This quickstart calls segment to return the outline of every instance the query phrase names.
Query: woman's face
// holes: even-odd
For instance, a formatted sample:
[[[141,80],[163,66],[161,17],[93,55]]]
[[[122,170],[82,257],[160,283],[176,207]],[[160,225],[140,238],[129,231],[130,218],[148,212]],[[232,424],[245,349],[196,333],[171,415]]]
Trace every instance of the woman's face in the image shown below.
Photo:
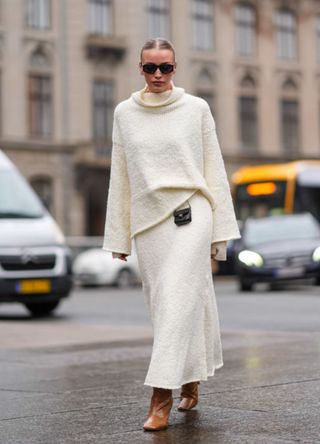
[[[162,92],[167,90],[171,88],[171,80],[174,75],[176,71],[176,63],[174,60],[174,56],[171,50],[167,49],[163,49],[153,48],[154,49],[143,50],[142,55],[142,60],[139,64],[140,73],[144,76],[150,92]],[[174,65],[174,69],[171,73],[165,74],[161,72],[159,66],[153,75],[143,72],[142,65],[146,63],[153,63],[157,65],[164,63],[169,63]]]

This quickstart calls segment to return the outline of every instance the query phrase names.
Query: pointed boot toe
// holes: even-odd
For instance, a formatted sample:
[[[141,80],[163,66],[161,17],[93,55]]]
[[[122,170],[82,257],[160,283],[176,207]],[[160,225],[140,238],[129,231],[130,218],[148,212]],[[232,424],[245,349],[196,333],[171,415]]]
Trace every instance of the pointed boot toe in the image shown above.
[[[147,419],[142,428],[146,431],[154,431],[166,429],[168,426],[168,421],[170,413],[173,403],[172,390],[154,388],[154,391],[152,396],[149,410]]]
[[[200,384],[200,380],[196,382],[191,382],[183,385],[182,388],[180,396],[180,402],[178,406],[178,410],[183,411],[191,410],[193,408],[198,404],[198,385]]]

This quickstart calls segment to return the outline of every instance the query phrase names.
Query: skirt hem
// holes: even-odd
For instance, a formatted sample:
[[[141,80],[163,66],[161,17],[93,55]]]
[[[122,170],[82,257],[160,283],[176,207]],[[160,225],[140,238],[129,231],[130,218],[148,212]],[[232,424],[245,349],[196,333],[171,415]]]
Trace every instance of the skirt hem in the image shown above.
[[[186,384],[190,382],[199,381],[207,381],[209,377],[215,376],[214,375],[216,370],[221,369],[219,368],[223,367],[224,363],[222,362],[213,368],[212,372],[209,373],[206,378],[202,377],[194,377],[191,379],[186,380],[182,381],[180,385],[164,384],[158,385],[160,384],[155,384],[151,382],[144,382],[144,385],[154,387],[168,389],[172,389],[170,390],[176,389],[180,389],[183,384]]]

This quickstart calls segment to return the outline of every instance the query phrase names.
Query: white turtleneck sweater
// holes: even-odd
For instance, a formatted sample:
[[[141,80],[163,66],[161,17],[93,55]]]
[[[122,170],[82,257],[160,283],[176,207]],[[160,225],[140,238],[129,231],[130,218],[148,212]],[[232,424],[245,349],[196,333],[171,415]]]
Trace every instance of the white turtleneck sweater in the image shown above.
[[[119,257],[122,253],[131,254],[131,240],[134,235],[156,224],[166,217],[199,188],[212,204],[213,215],[212,252],[218,260],[226,260],[226,240],[240,237],[233,209],[230,192],[215,130],[215,124],[208,105],[203,99],[186,93],[183,88],[176,87],[171,81],[171,89],[160,93],[147,92],[147,86],[141,90],[133,93],[130,98],[118,104],[114,114],[112,159],[103,250],[113,251],[113,257]]]

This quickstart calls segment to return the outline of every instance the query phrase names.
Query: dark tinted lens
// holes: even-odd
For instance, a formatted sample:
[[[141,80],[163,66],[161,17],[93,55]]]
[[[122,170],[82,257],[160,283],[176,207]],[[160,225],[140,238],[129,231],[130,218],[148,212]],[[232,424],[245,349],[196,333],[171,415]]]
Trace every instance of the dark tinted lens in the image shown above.
[[[157,67],[157,65],[156,64],[148,63],[149,64],[144,64],[143,67],[143,71],[147,73],[154,73],[156,71]]]
[[[172,64],[168,64],[164,63],[165,64],[161,64],[160,67],[161,72],[166,74],[172,72],[174,67]]]

